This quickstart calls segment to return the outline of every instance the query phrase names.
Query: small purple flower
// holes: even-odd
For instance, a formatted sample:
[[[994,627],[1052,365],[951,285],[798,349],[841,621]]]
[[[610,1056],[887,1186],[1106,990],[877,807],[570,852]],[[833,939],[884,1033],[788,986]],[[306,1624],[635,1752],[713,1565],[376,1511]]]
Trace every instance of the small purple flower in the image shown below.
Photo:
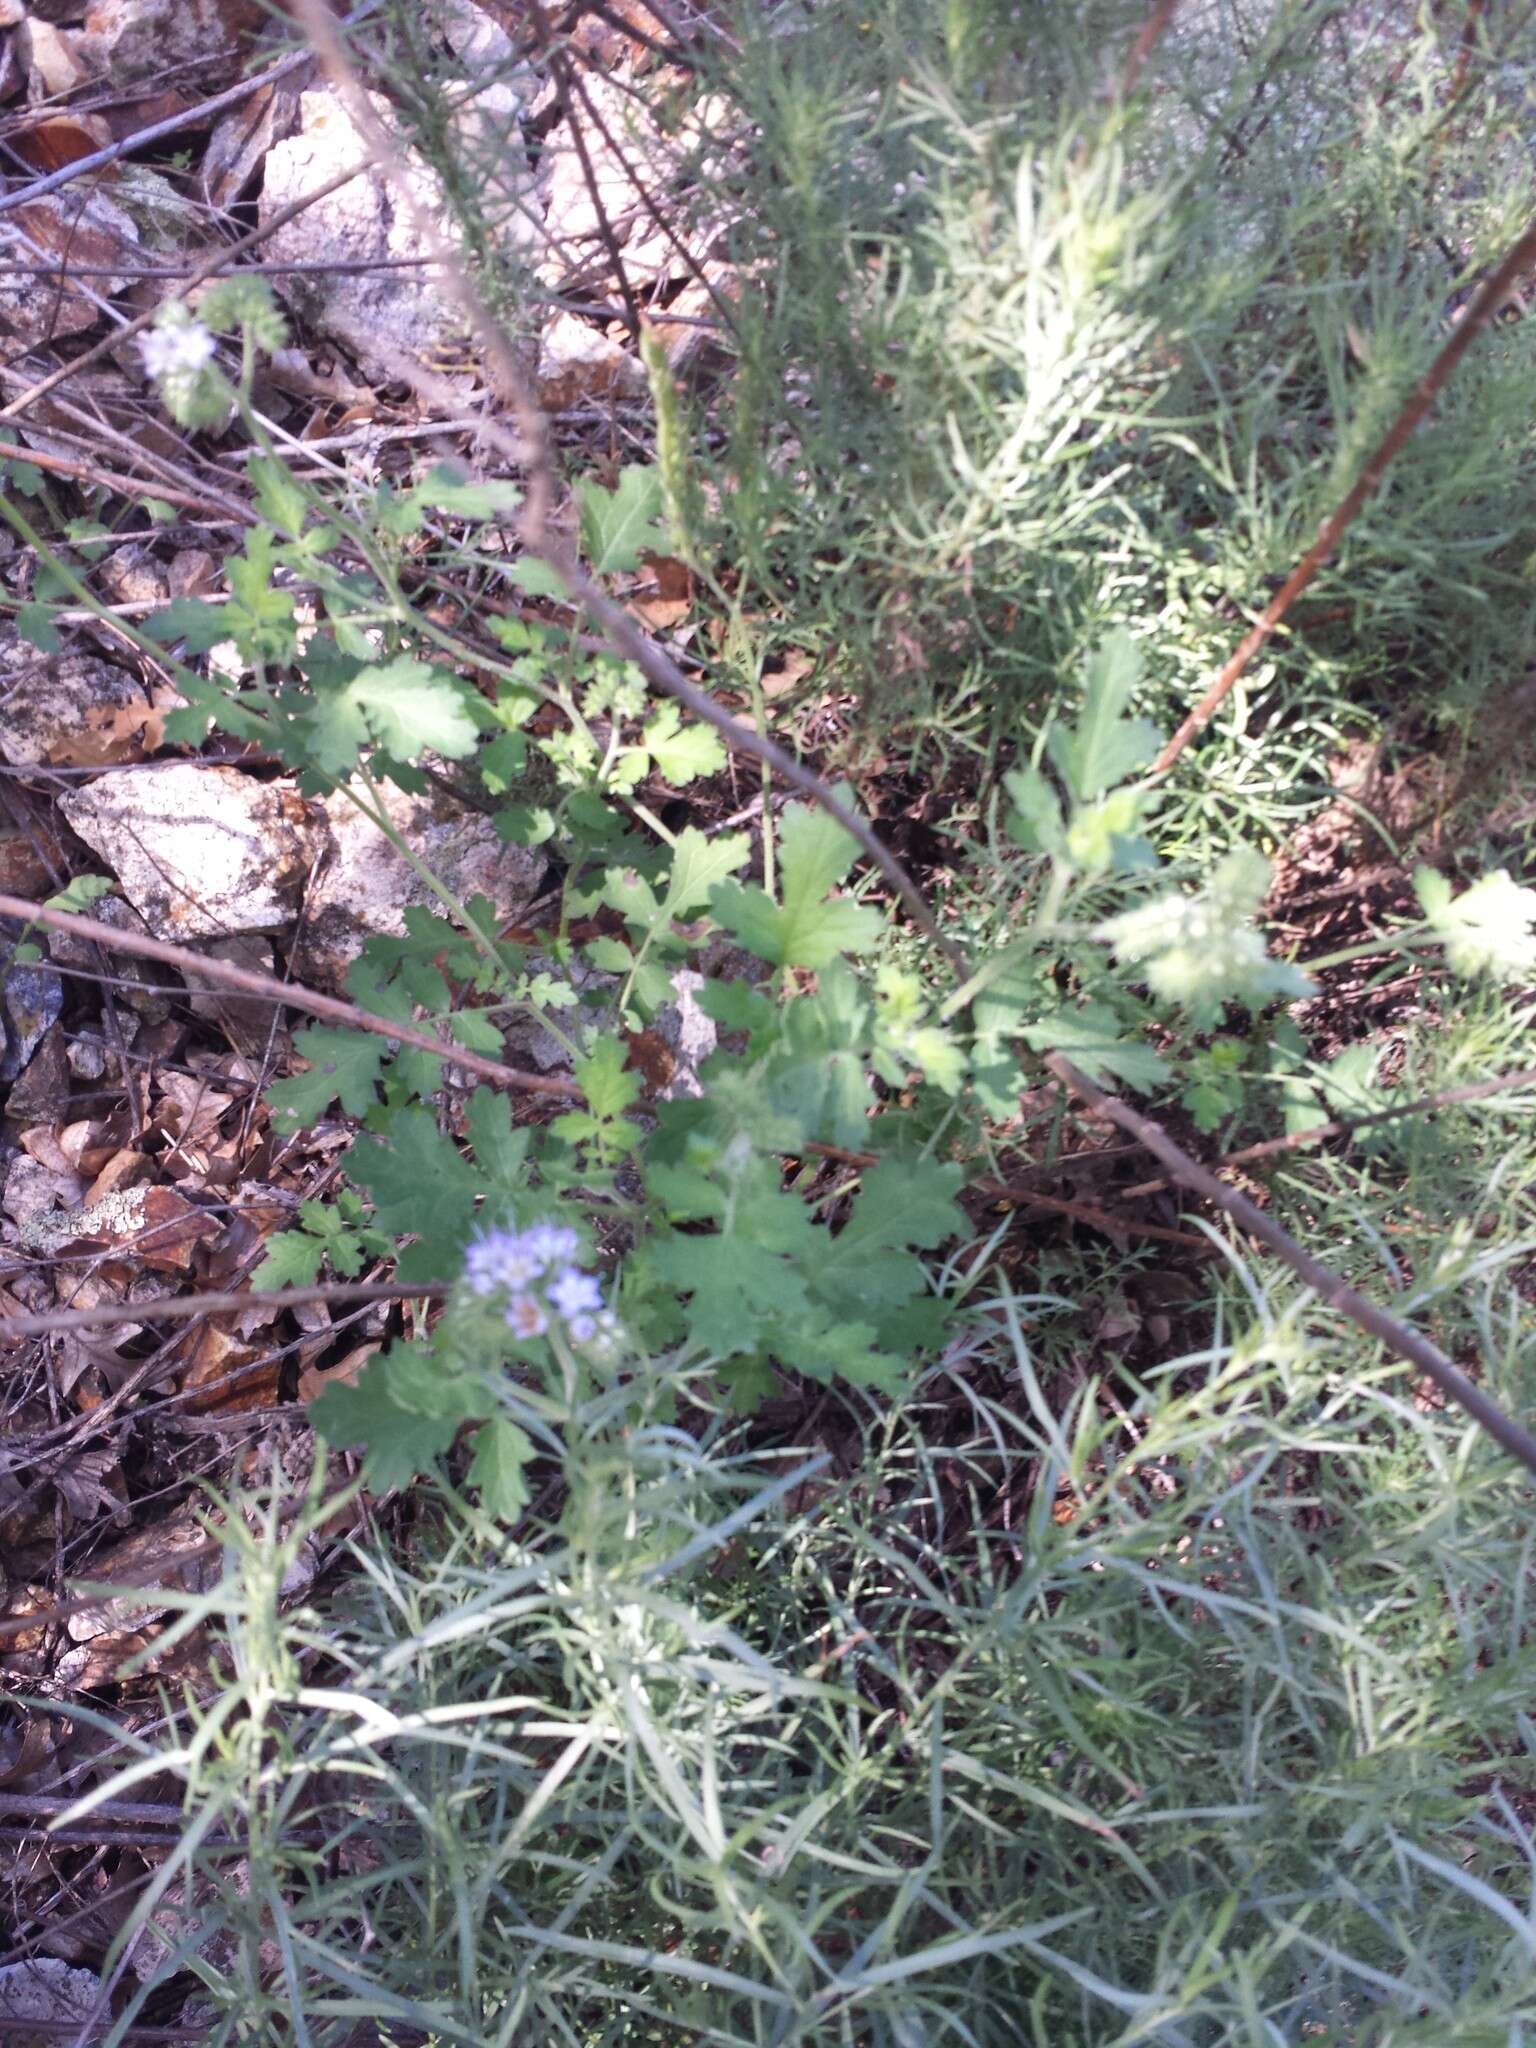
[[[574,1324],[574,1319],[588,1315],[602,1307],[601,1287],[595,1277],[572,1266],[566,1266],[546,1289],[548,1302],[563,1317]]]
[[[578,1344],[588,1344],[597,1333],[597,1322],[591,1315],[577,1314],[569,1319],[567,1327],[572,1340]]]
[[[539,1261],[542,1269],[573,1259],[579,1254],[579,1240],[576,1232],[567,1226],[547,1223],[542,1223],[534,1226],[524,1234],[523,1242],[529,1255]]]
[[[547,1318],[539,1303],[529,1295],[516,1295],[507,1308],[505,1320],[517,1336],[527,1339],[543,1335],[547,1328]]]
[[[526,1235],[497,1230],[490,1232],[470,1247],[465,1260],[465,1276],[472,1291],[483,1296],[503,1291],[516,1291],[526,1288],[539,1278],[544,1269],[542,1261],[530,1252]]]

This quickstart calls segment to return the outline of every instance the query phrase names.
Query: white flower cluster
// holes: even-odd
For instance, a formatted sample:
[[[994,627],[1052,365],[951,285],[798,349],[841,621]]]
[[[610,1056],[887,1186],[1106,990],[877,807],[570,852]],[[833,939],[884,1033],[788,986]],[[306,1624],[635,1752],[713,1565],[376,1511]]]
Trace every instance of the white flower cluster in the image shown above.
[[[495,1229],[476,1241],[465,1256],[465,1279],[472,1292],[483,1298],[508,1296],[504,1320],[519,1337],[532,1338],[547,1333],[552,1315],[560,1321],[573,1342],[583,1345],[612,1338],[618,1328],[616,1316],[604,1307],[599,1280],[572,1263],[579,1251],[578,1235],[567,1226],[541,1222],[522,1232]]]
[[[207,323],[192,319],[186,308],[179,304],[163,309],[154,327],[138,339],[143,365],[169,415],[183,427],[197,429],[217,426],[226,419],[234,395],[219,370],[216,358],[216,333]]]
[[[1265,936],[1251,924],[1269,884],[1269,865],[1254,850],[1240,845],[1224,858],[1201,891],[1191,896],[1168,893],[1097,925],[1094,935],[1112,946],[1122,963],[1145,965],[1145,982],[1166,1002],[1183,1006],[1198,1025],[1213,1023],[1227,1001],[1258,1009],[1277,997],[1300,999],[1314,993],[1314,983],[1292,964],[1269,957]]]
[[[212,361],[215,351],[215,337],[207,328],[197,323],[158,326],[141,335],[138,344],[147,374],[157,381],[173,375],[196,375]]]

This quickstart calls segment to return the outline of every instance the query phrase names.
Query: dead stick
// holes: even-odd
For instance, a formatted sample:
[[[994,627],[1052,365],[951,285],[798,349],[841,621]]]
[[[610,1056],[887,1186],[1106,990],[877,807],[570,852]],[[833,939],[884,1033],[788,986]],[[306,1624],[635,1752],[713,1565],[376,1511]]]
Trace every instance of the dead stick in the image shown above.
[[[85,175],[104,169],[129,152],[137,151],[165,137],[205,123],[214,116],[295,71],[311,58],[308,49],[294,52],[265,71],[244,80],[214,96],[134,132],[119,141],[81,157],[0,197],[0,216],[29,203]]]
[[[228,269],[241,255],[260,245],[292,220],[372,167],[371,155],[364,158],[281,209],[265,223],[193,267],[180,281],[184,292]],[[160,309],[158,303],[143,310],[86,351],[59,366],[0,409],[0,420],[21,417],[35,402],[83,370],[114,354],[122,344],[152,326]]]
[[[979,1178],[967,1183],[968,1188],[1027,1207],[1065,1215],[1109,1234],[1137,1235],[1172,1242],[1203,1252],[1209,1250],[1208,1241],[1189,1232],[1121,1216],[1092,1205],[1046,1194],[990,1178]],[[884,1155],[858,1151],[809,1140],[799,1148],[800,1152],[862,1169],[881,1165]]]
[[[1506,301],[1515,283],[1536,259],[1536,223],[1533,219],[1491,276],[1487,278],[1347,494],[1320,528],[1318,537],[1158,757],[1153,772],[1159,776],[1169,770],[1195,736],[1204,729],[1254,657],[1274,633],[1297,597],[1312,583],[1405,444],[1420,425],[1471,342]]]
[[[36,468],[136,499],[150,496],[224,522],[256,524],[255,514],[231,501],[219,502],[189,493],[159,481],[127,477],[31,447],[0,441],[0,461],[26,462]]]
[[[1310,1254],[1260,1208],[1187,1155],[1159,1124],[1144,1116],[1121,1099],[1105,1094],[1059,1054],[1048,1054],[1043,1064],[1091,1107],[1143,1145],[1169,1169],[1170,1177],[1212,1202],[1298,1274],[1326,1306],[1335,1309],[1423,1373],[1504,1448],[1536,1476],[1536,1439],[1494,1402],[1435,1345],[1414,1328],[1387,1314]]]
[[[1209,1249],[1208,1241],[1190,1232],[1122,1216],[1098,1207],[989,1179],[969,1183],[978,1190],[1022,1206],[1065,1215],[1107,1234],[1121,1234],[1174,1243],[1203,1252]]]
[[[1128,100],[1136,89],[1146,64],[1170,24],[1179,0],[1156,0],[1152,10],[1143,24],[1125,64],[1120,81],[1118,97],[1122,101]]]
[[[1328,1120],[1291,1134],[1261,1141],[1227,1154],[1210,1163],[1212,1172],[1307,1148],[1336,1136],[1353,1136],[1359,1131],[1406,1117],[1430,1113],[1448,1106],[1485,1100],[1524,1087],[1536,1086],[1536,1066],[1431,1094],[1355,1118]],[[1119,1198],[1128,1200],[1158,1192],[1170,1184],[1164,1177],[1116,1191]]]
[[[510,1089],[567,1100],[584,1100],[579,1084],[554,1076],[527,1073],[455,1045],[417,1027],[381,1017],[348,1002],[137,933],[122,931],[88,918],[0,892],[0,914],[56,929],[112,950],[152,959],[194,976],[298,1009],[347,1028],[365,1031],[425,1051]]]
[[[105,1303],[90,1307],[0,1318],[0,1347],[35,1336],[118,1325],[129,1322],[183,1321],[216,1314],[237,1313],[253,1307],[271,1308],[275,1314],[288,1308],[330,1301],[365,1303],[439,1297],[448,1291],[448,1281],[410,1284],[392,1283],[343,1283],[261,1292],[217,1292],[175,1297],[161,1301]]]

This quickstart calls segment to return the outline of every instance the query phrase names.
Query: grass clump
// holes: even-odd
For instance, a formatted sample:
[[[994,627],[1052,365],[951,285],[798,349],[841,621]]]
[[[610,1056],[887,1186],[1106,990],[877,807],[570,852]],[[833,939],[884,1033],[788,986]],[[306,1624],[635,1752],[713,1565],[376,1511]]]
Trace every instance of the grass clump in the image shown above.
[[[419,1498],[407,1541],[357,1547],[339,1599],[284,1613],[283,1577],[327,1507],[233,1528],[223,1587],[184,1606],[226,1617],[232,1681],[216,1703],[182,1707],[177,1744],[141,1764],[184,1779],[190,1832],[162,1881],[186,1881],[197,1913],[166,1973],[192,1966],[219,2001],[210,2040],[342,2043],[360,2013],[448,2043],[802,2042],[1363,2043],[1513,2039],[1532,2021],[1529,1798],[1526,1498],[1499,1458],[1252,1271],[1231,1271],[1214,1343],[1145,1377],[1086,1373],[1069,1389],[1032,1349],[1065,1302],[1002,1296],[897,1409],[846,1411],[858,1460],[846,1480],[791,1447],[765,1455],[696,1411],[688,1434],[664,1416],[707,1385],[647,1363],[566,1414],[562,1482],[511,1538],[450,1490]],[[239,1870],[206,1844],[232,1825],[249,1850]]]
[[[968,728],[978,745],[1035,718],[1086,641],[1121,623],[1155,641],[1155,680],[1181,710],[1338,501],[1443,338],[1445,309],[1521,226],[1527,177],[1509,125],[1529,81],[1530,38],[1501,13],[1467,65],[1450,24],[1392,10],[1390,33],[1286,3],[1261,14],[1222,5],[1183,9],[1154,60],[1154,89],[1117,102],[1113,69],[1141,26],[1141,9],[990,6],[892,7],[861,31],[841,7],[732,22],[746,49],[711,82],[734,104],[741,135],[735,247],[755,287],[740,312],[739,369],[723,397],[717,547],[765,607],[827,658],[823,674],[911,722],[912,744],[952,715],[956,691],[979,664],[986,677],[985,714]],[[1270,705],[1314,715],[1332,702],[1432,701],[1437,716],[1470,711],[1530,645],[1529,322],[1500,327],[1356,526],[1228,731],[1239,740]]]

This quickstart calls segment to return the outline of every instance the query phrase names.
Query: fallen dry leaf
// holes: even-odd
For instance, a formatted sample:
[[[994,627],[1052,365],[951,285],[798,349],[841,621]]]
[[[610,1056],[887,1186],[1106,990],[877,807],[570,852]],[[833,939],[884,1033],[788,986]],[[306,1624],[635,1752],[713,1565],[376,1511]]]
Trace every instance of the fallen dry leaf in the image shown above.
[[[54,171],[91,154],[110,143],[112,136],[108,123],[98,116],[86,114],[57,115],[18,133],[12,145],[17,155],[32,168],[43,173]]]
[[[178,1341],[171,1355],[185,1367],[180,1379],[180,1391],[188,1398],[185,1404],[193,1413],[234,1412],[276,1404],[282,1362],[272,1355],[276,1346],[268,1340],[254,1345],[230,1328],[223,1317],[199,1324]]]
[[[367,1362],[382,1349],[382,1340],[374,1339],[356,1346],[335,1365],[323,1372],[312,1366],[305,1366],[300,1375],[297,1388],[299,1399],[306,1405],[316,1399],[327,1387],[337,1385],[354,1385]]]
[[[126,1263],[129,1269],[183,1275],[191,1270],[198,1247],[222,1235],[222,1217],[196,1205],[172,1187],[124,1186],[69,1216],[43,1218],[32,1234],[40,1250],[45,1242],[51,1254],[70,1260],[88,1258],[107,1264]]]
[[[150,1165],[147,1155],[142,1151],[130,1148],[123,1148],[116,1151],[102,1164],[85,1196],[84,1207],[91,1208],[123,1189],[134,1186],[145,1177]]]

